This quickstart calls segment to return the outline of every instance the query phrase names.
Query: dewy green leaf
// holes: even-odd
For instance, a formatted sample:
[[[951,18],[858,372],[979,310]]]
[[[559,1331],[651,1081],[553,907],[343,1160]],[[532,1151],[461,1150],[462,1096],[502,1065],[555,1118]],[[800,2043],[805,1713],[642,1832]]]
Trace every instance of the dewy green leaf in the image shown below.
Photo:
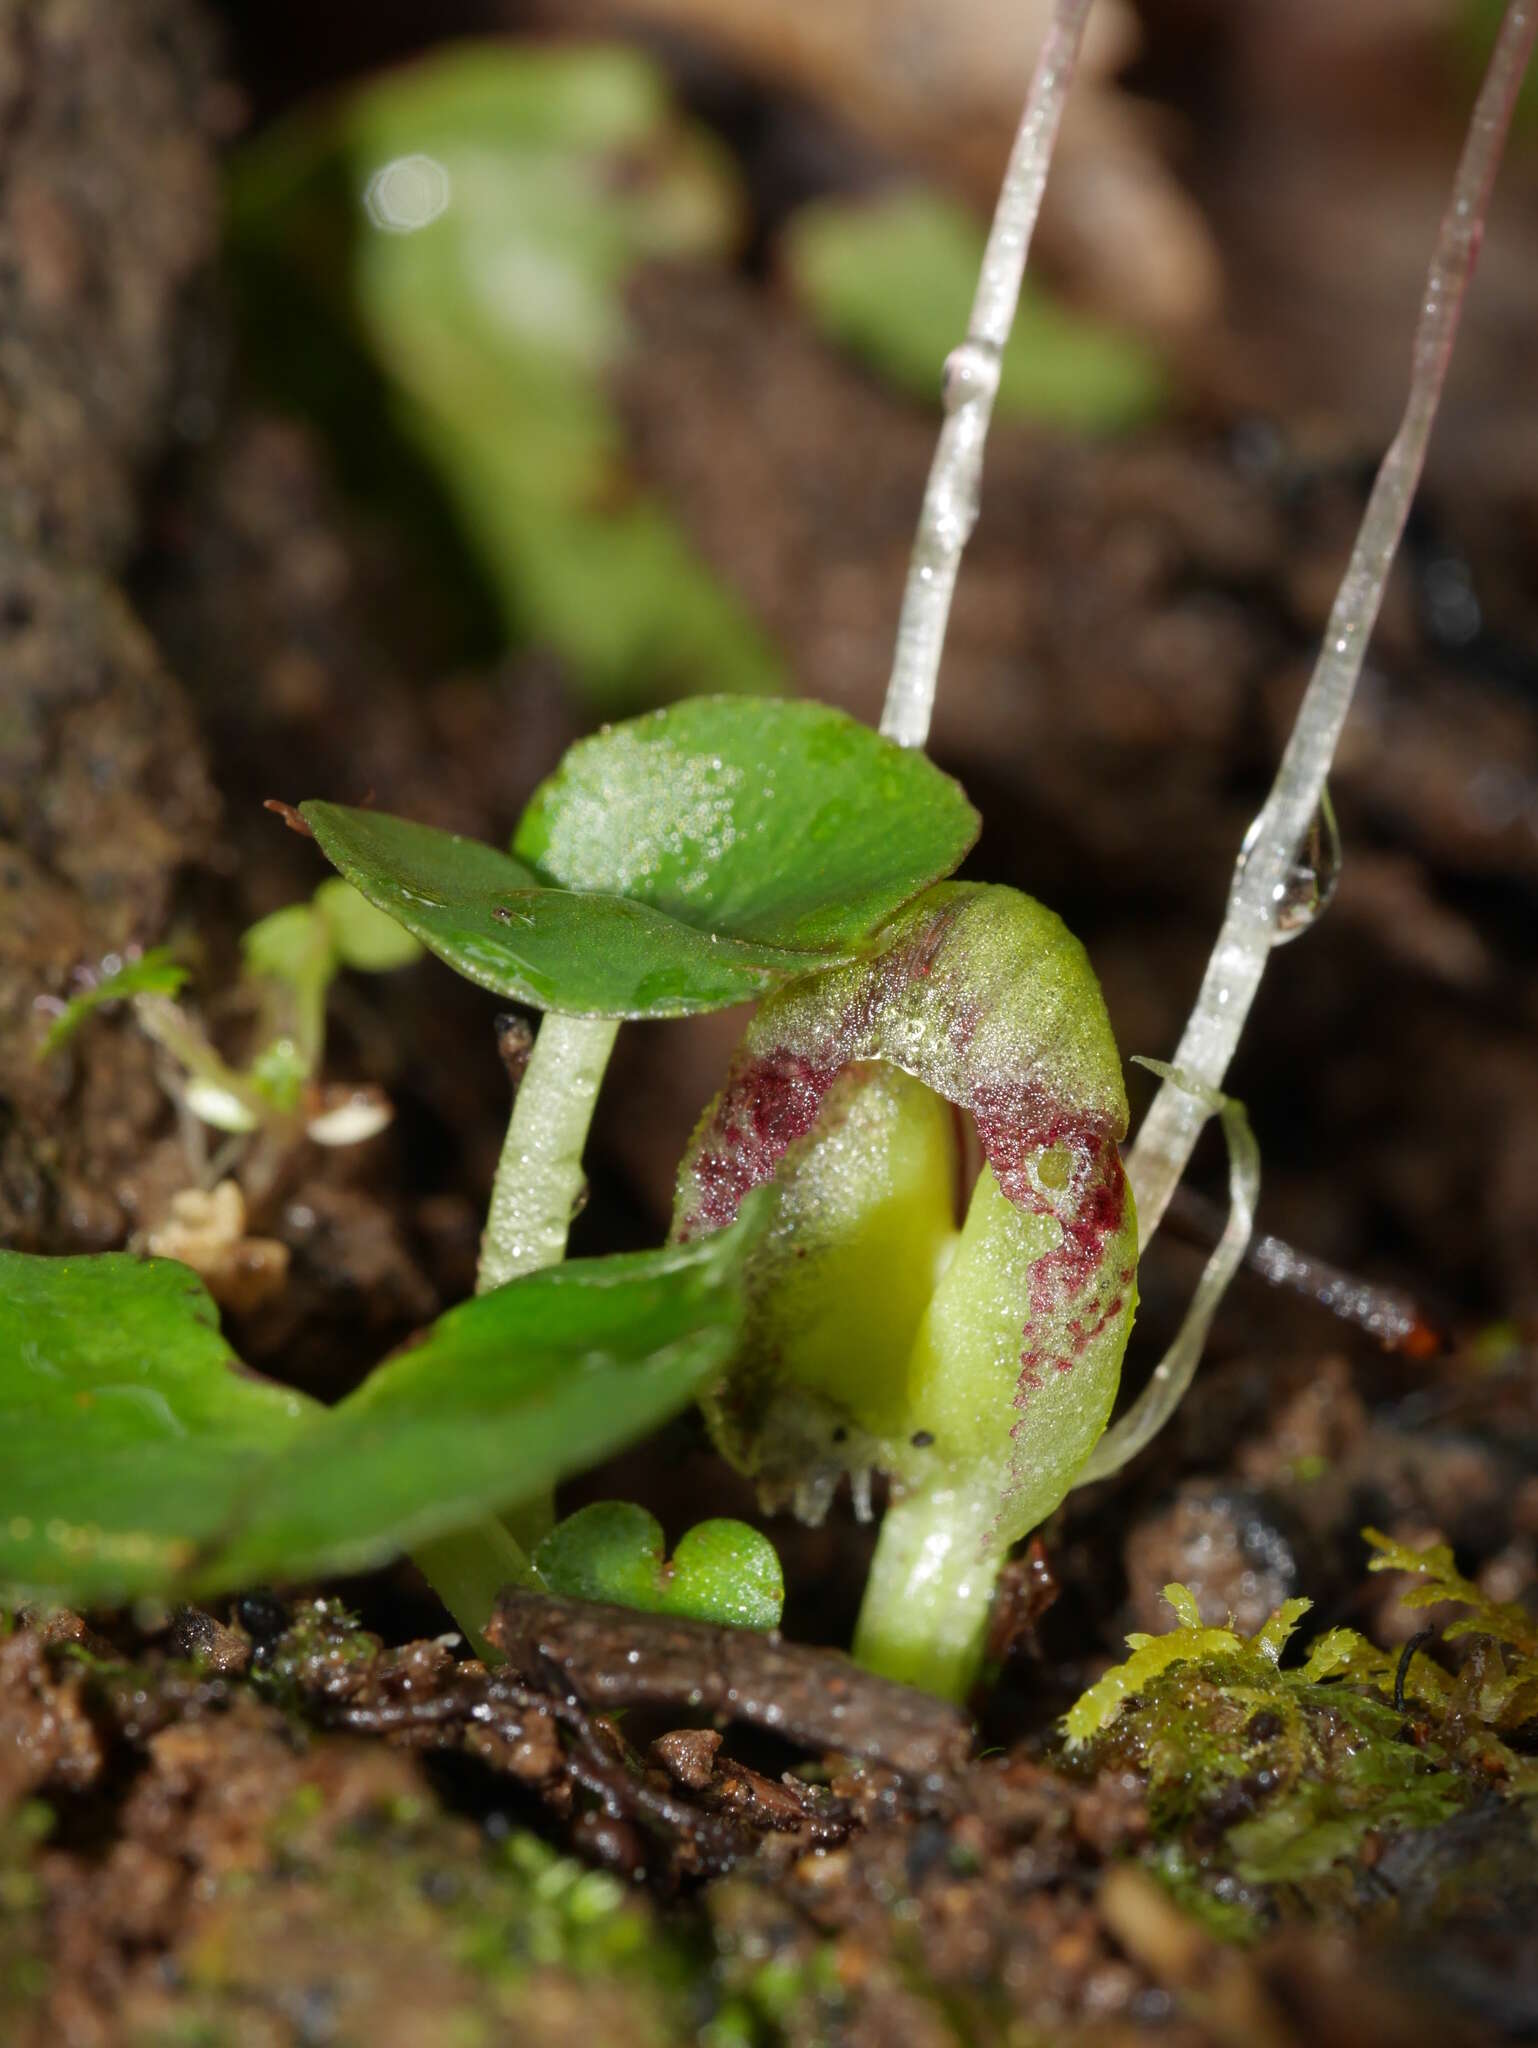
[[[603,1601],[725,1625],[768,1630],[779,1625],[784,1601],[783,1574],[777,1554],[767,1538],[739,1520],[713,1519],[694,1526],[680,1540],[670,1561],[666,1558],[664,1532],[655,1518],[638,1504],[598,1501],[561,1521],[541,1542],[533,1557],[537,1571],[550,1589],[572,1598]]]
[[[855,201],[829,199],[802,208],[792,217],[784,244],[791,279],[815,320],[830,337],[864,358],[890,380],[929,402],[938,401],[943,364],[957,337],[965,332],[984,247],[983,228],[966,209],[928,189],[910,187]],[[1165,398],[1165,382],[1157,360],[1142,342],[1069,312],[1027,283],[1003,358],[997,404],[999,417],[1050,421],[1083,432],[1119,432],[1156,414]]]
[[[90,1604],[225,1590],[244,1583],[360,1568],[530,1495],[641,1434],[682,1406],[728,1357],[739,1321],[741,1260],[762,1219],[747,1216],[742,1234],[708,1245],[568,1264],[463,1304],[333,1410],[244,1373],[220,1336],[211,1299],[187,1267],[117,1254],[59,1261],[0,1251],[0,1587],[8,1597],[49,1596]]]
[[[529,805],[516,836],[514,851],[547,879],[574,890],[611,890],[701,929],[780,947],[847,952],[904,903],[955,868],[975,840],[980,820],[960,788],[918,752],[901,749],[838,710],[804,701],[691,700],[602,731],[572,747]]]
[[[175,995],[188,978],[188,970],[176,961],[170,949],[158,948],[119,964],[114,971],[106,972],[93,986],[71,999],[52,1024],[37,1053],[42,1060],[62,1047],[91,1011],[107,1003],[124,1000],[138,994]]]
[[[705,698],[613,727],[576,746],[532,801],[510,856],[483,844],[374,812],[309,801],[301,809],[324,853],[362,893],[464,976],[515,1000],[579,1016],[668,1016],[726,1007],[855,954],[879,922],[960,860],[975,837],[978,817],[957,786],[919,755],[903,751],[839,712],[806,704]]]
[[[314,801],[300,807],[323,851],[364,895],[465,978],[513,1000],[577,1016],[665,1017],[724,1007],[752,999],[788,977],[826,964],[826,955],[742,943],[700,931],[625,897],[541,887],[528,869],[493,847],[388,815]]]

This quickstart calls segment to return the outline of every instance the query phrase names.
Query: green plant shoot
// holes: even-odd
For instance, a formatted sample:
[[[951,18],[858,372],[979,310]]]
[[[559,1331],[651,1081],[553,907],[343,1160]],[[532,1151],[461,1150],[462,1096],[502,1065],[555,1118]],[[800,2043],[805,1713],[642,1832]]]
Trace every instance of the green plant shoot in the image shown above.
[[[310,901],[286,905],[249,928],[241,938],[242,972],[231,1005],[250,1013],[254,1051],[241,1066],[226,1059],[194,1013],[176,999],[189,975],[170,948],[157,948],[120,965],[64,1006],[39,1046],[39,1059],[61,1050],[93,1011],[111,1002],[128,1001],[136,1024],[168,1055],[178,1076],[173,1089],[191,1115],[211,1128],[242,1136],[265,1126],[292,1127],[296,1122],[320,1144],[355,1143],[387,1124],[391,1109],[376,1090],[341,1091],[342,1102],[328,1105],[316,1091],[324,1060],[326,1004],[332,985],[344,967],[368,973],[387,973],[419,959],[422,947],[399,922],[382,914],[345,880],[334,877],[320,884]]]
[[[714,1519],[695,1525],[680,1539],[671,1558],[666,1558],[663,1529],[653,1516],[634,1503],[598,1501],[565,1518],[537,1545],[532,1564],[548,1588],[570,1597],[613,1602],[639,1609],[732,1626],[771,1629],[779,1625],[785,1597],[780,1560],[768,1538],[738,1520]]]
[[[255,1583],[364,1569],[413,1545],[454,1533],[592,1463],[679,1410],[730,1356],[742,1310],[742,1259],[763,1218],[745,1215],[742,1229],[711,1244],[571,1263],[449,1310],[420,1342],[382,1365],[332,1409],[244,1369],[221,1338],[214,1302],[186,1266],[120,1254],[57,1260],[0,1251],[0,1498],[0,1596],[111,1605],[138,1597],[197,1598]],[[486,1616],[499,1580],[484,1585]]]

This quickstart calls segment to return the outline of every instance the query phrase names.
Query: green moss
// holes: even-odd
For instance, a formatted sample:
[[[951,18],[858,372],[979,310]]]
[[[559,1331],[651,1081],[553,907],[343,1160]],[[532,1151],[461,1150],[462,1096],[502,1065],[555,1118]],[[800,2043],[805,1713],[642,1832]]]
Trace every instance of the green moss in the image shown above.
[[[1082,1696],[1063,1720],[1070,1755],[1098,1770],[1132,1768],[1147,1778],[1154,1868],[1179,1900],[1225,1938],[1243,1938],[1289,1902],[1315,1908],[1348,1892],[1370,1839],[1434,1826],[1493,1793],[1524,1798],[1538,1791],[1538,1769],[1505,1740],[1538,1716],[1538,1626],[1522,1609],[1491,1602],[1460,1572],[1445,1545],[1414,1551],[1369,1530],[1372,1569],[1412,1572],[1420,1581],[1405,1597],[1412,1608],[1454,1603],[1467,1610],[1441,1636],[1468,1645],[1458,1669],[1450,1671],[1419,1647],[1383,1651],[1354,1630],[1336,1629],[1317,1639],[1304,1663],[1285,1669],[1281,1658],[1309,1602],[1289,1601],[1255,1637],[1204,1625],[1187,1588],[1165,1588],[1179,1624],[1166,1635],[1129,1637],[1130,1656]]]
[[[259,1695],[289,1710],[298,1711],[308,1699],[334,1691],[348,1672],[369,1666],[381,1656],[380,1638],[363,1629],[358,1619],[338,1600],[316,1598],[295,1603],[288,1626],[272,1644],[262,1649],[252,1665],[251,1683]]]
[[[466,1824],[446,1818],[430,1800],[385,1798],[340,1822],[318,1789],[307,1788],[287,1803],[268,1831],[269,1861],[262,1869],[223,1880],[179,1962],[184,1977],[175,2010],[190,2039],[246,2039],[240,2029],[259,2011],[286,2011],[309,1992],[341,2039],[367,2038],[386,2007],[430,2013],[434,2041],[490,2044],[505,2039],[522,2012],[539,2010],[558,2039],[554,2015],[590,2009],[596,2038],[614,2039],[625,2048],[651,2048],[689,2037],[684,2015],[699,1960],[685,1941],[663,1930],[646,1904],[621,1884],[521,1831],[479,1844]]]
[[[698,2036],[702,2048],[775,2048],[782,2043],[840,2039],[851,2012],[851,1995],[840,1976],[836,1942],[829,1937],[807,1939],[807,1930],[749,1879],[731,1876],[712,1886],[707,1902],[715,1949],[714,1979],[721,2004]]]

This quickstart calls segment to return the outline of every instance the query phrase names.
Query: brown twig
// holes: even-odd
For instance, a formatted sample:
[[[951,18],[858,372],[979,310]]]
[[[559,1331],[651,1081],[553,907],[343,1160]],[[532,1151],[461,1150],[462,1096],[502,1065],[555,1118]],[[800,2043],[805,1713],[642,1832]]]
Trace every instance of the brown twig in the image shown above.
[[[373,1736],[425,1740],[432,1746],[457,1747],[476,1729],[513,1751],[525,1743],[531,1726],[556,1724],[567,1738],[555,1752],[536,1751],[540,1760],[531,1769],[512,1773],[546,1793],[572,1787],[596,1799],[609,1818],[638,1824],[666,1848],[673,1870],[696,1876],[720,1874],[755,1849],[764,1833],[803,1832],[809,1845],[832,1846],[846,1838],[853,1823],[846,1808],[789,1785],[777,1785],[715,1753],[695,1784],[683,1785],[675,1773],[646,1766],[613,1723],[558,1687],[554,1691],[472,1663],[444,1688],[430,1695],[366,1696],[314,1704],[315,1717],[330,1727]]]
[[[263,799],[263,808],[279,816],[290,830],[307,839],[314,839],[313,831],[296,806],[278,798]]]
[[[968,1756],[972,1725],[958,1709],[917,1690],[866,1673],[839,1652],[784,1643],[776,1636],[511,1589],[502,1596],[487,1632],[524,1683],[555,1686],[594,1710],[646,1705],[699,1710],[775,1733],[812,1750],[840,1752],[884,1767],[939,1792]]]

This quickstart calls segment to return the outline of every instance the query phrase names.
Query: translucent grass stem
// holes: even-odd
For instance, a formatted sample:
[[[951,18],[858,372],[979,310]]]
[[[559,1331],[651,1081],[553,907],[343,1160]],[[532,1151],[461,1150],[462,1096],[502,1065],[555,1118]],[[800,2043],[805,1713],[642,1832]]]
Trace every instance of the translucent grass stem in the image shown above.
[[[1014,321],[1028,254],[1090,0],[1056,0],[1038,59],[992,222],[965,341],[947,358],[942,389],[945,417],[928,478],[900,614],[895,654],[879,730],[904,747],[924,747],[928,735],[944,640],[961,556],[977,519],[984,446],[998,388],[1004,347]]]
[[[1232,881],[1224,920],[1190,1018],[1171,1063],[1189,1086],[1165,1079],[1127,1158],[1145,1246],[1161,1222],[1232,1059],[1277,933],[1293,864],[1315,817],[1420,474],[1487,216],[1492,187],[1538,22],[1538,0],[1510,0],[1479,97],[1435,246],[1413,346],[1409,395],[1402,422],[1378,472],[1318,658],[1268,800],[1248,836]]]

